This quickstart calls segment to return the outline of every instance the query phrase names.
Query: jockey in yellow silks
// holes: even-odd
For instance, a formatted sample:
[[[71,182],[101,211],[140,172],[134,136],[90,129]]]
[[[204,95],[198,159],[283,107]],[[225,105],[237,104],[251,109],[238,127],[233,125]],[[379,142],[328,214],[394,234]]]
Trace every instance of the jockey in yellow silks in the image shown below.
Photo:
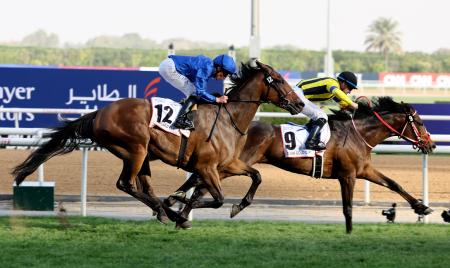
[[[354,102],[347,96],[353,89],[357,89],[357,79],[355,74],[351,72],[345,71],[338,75],[336,79],[329,77],[317,78],[301,80],[293,89],[305,104],[302,113],[311,119],[311,129],[308,137],[305,143],[305,148],[313,150],[323,150],[326,148],[325,144],[320,142],[320,131],[325,127],[329,129],[328,122],[328,117],[326,113],[320,109],[320,107],[314,103],[331,99],[339,103],[340,107],[343,109],[358,109],[358,104]]]

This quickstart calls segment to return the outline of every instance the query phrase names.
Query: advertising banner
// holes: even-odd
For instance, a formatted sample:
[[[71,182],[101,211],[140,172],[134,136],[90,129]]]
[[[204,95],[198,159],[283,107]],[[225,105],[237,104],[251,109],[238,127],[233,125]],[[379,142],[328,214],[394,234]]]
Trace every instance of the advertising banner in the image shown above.
[[[404,86],[409,85],[407,86],[427,87],[431,86],[444,87],[450,87],[450,73],[390,73],[382,72],[379,76],[380,82],[386,86]]]
[[[0,67],[0,107],[11,108],[52,108],[75,109],[97,109],[123,98],[144,98],[148,99],[154,96],[168,98],[178,101],[185,97],[182,93],[170,85],[161,77],[157,71],[127,70],[74,69],[52,68],[30,68]],[[46,114],[20,113],[19,118],[19,127],[50,127],[58,124],[56,114]],[[14,113],[0,113],[0,127],[14,127]],[[210,79],[208,86],[209,92],[221,92],[223,88],[223,82]]]

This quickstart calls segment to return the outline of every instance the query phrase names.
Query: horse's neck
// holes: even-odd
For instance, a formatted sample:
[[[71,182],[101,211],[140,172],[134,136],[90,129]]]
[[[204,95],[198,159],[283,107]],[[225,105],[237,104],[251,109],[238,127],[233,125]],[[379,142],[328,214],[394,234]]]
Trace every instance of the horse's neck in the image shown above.
[[[261,98],[265,92],[260,88],[265,86],[259,83],[255,80],[251,81],[242,86],[245,87],[239,90],[241,91],[232,92],[229,96],[230,101],[226,106],[237,126],[239,128],[243,131],[247,129],[254,117],[260,104]]]
[[[236,102],[237,103],[233,103],[227,104],[227,108],[235,121],[235,122],[240,130],[244,131],[248,128],[256,113],[259,106],[259,104],[258,103],[254,103]]]
[[[372,146],[374,146],[380,143],[386,139],[386,138],[390,137],[392,132],[379,120],[375,118],[376,119],[369,119],[355,120],[355,124],[356,128],[360,135],[364,138],[366,142]],[[396,129],[398,128],[393,120],[393,117],[389,117],[388,119],[385,119],[387,123]],[[354,128],[353,126],[350,127]]]

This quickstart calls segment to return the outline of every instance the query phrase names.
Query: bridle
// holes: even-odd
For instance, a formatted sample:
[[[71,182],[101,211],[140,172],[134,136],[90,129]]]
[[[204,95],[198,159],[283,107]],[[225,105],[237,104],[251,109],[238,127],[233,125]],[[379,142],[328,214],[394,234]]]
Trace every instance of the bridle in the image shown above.
[[[262,104],[263,103],[270,103],[270,101],[267,101],[269,94],[271,89],[273,89],[277,92],[280,97],[280,105],[279,103],[280,108],[286,109],[289,106],[290,102],[287,98],[290,95],[295,93],[293,89],[291,87],[290,91],[285,94],[280,88],[280,84],[284,84],[285,82],[284,80],[276,78],[273,76],[274,72],[271,68],[270,72],[269,72],[263,68],[260,68],[264,75],[264,82],[268,89],[266,93],[264,98],[262,98],[266,100],[251,100],[233,99],[229,99],[228,102],[242,102]],[[241,86],[241,87],[245,85],[246,83],[242,85]]]
[[[284,109],[285,109],[290,105],[290,101],[286,98],[291,94],[295,94],[294,90],[291,88],[286,94],[280,89],[279,84],[284,84],[285,82],[284,80],[275,78],[273,76],[274,70],[270,70],[270,72],[268,72],[264,69],[262,69],[264,74],[264,81],[268,89],[266,94],[265,99],[268,99],[268,96],[272,88],[277,92],[280,97],[280,102],[279,106]]]
[[[394,136],[397,135],[399,139],[403,138],[405,140],[411,142],[414,149],[422,149],[426,146],[431,142],[430,134],[427,131],[425,139],[422,138],[416,124],[422,126],[424,125],[413,118],[418,113],[415,110],[414,113],[409,112],[405,112],[405,122],[400,132],[395,129],[388,123],[375,111],[373,112],[380,122],[388,128]],[[409,137],[404,134],[408,126],[410,126],[414,134],[414,138]]]
[[[270,90],[273,88],[278,94],[280,97],[280,102],[279,106],[285,110],[290,104],[290,102],[287,98],[289,95],[295,93],[292,89],[284,95],[283,91],[280,88],[279,84],[283,84],[286,82],[282,79],[278,79],[273,76],[274,70],[267,72],[264,68],[260,68],[264,75],[264,82],[268,88],[266,95],[264,98],[266,101],[261,100],[249,100],[233,99],[229,99],[228,102],[238,102],[255,103],[259,105],[262,103],[270,103],[270,101],[267,101]],[[207,139],[208,142],[211,138],[222,107],[223,107],[229,116],[233,127],[237,130],[236,131],[242,135],[246,135],[247,133],[243,131],[238,127],[231,114],[227,108],[226,104],[220,104],[214,121],[213,126]],[[246,83],[240,86],[242,87],[245,86]]]
[[[428,132],[424,140],[421,136],[416,124],[422,126],[424,125],[413,118],[417,114],[417,110],[412,113],[408,111],[405,111],[405,122],[403,126],[401,131],[396,130],[394,127],[384,120],[378,112],[372,111],[379,121],[391,131],[391,136],[398,136],[399,139],[403,139],[412,143],[413,149],[419,149],[423,151],[426,146],[431,142],[430,134]],[[373,149],[373,146],[368,143],[357,129],[352,115],[352,124],[355,130],[358,135],[369,148]],[[413,138],[406,136],[405,132],[408,126],[410,126],[415,137]],[[368,107],[371,107],[371,103],[369,99]]]

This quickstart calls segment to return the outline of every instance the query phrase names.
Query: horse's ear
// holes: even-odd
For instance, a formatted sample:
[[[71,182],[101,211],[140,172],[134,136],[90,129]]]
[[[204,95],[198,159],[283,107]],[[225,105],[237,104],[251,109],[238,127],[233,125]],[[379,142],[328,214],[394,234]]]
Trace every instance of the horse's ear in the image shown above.
[[[262,69],[265,69],[264,66],[265,65],[258,60],[254,60],[254,62],[257,64],[255,65]]]

